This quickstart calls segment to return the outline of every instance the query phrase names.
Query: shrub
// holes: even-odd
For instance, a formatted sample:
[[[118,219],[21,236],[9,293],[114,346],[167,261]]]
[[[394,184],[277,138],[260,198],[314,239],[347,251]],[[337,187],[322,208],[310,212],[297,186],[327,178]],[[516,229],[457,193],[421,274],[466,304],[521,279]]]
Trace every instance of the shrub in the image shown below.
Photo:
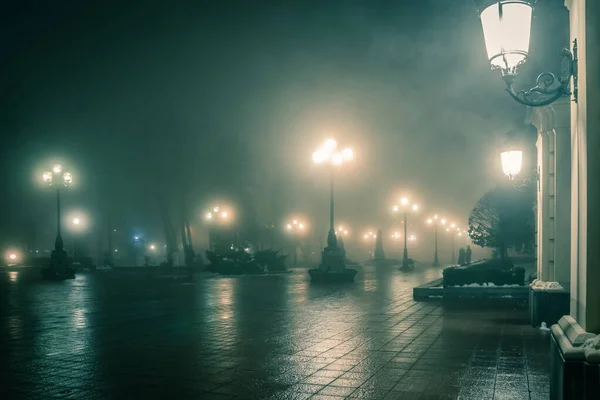
[[[282,271],[286,271],[285,262],[286,256],[280,254],[277,250],[268,249],[257,251],[253,256],[245,251],[240,251],[232,250],[222,254],[210,251],[205,252],[210,264],[206,267],[209,272],[227,275],[260,274],[267,272]]]
[[[270,272],[279,272],[287,270],[285,263],[287,256],[280,254],[279,250],[269,249],[255,251],[254,258],[259,265],[263,267]]]
[[[525,277],[525,271],[523,267],[511,268],[506,268],[506,265],[499,269],[496,264],[491,264],[486,262],[472,267],[449,267],[444,269],[443,274],[443,287],[477,284],[481,285],[491,283],[496,286],[511,285],[524,285]]]

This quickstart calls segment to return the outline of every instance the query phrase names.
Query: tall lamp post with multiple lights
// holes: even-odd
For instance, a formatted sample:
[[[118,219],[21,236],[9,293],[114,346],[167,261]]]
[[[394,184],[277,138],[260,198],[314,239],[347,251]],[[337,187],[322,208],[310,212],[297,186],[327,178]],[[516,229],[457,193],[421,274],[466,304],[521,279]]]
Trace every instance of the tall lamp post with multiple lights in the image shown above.
[[[209,250],[214,252],[225,248],[225,246],[219,246],[219,241],[224,239],[217,235],[217,226],[222,226],[231,222],[232,217],[230,211],[224,207],[216,205],[210,211],[206,212],[204,218],[207,223],[209,223]]]
[[[455,264],[456,262],[455,245],[455,236],[462,236],[461,230],[457,227],[455,223],[451,223],[447,229],[446,227],[446,231],[450,234],[451,238],[452,254],[451,264]]]
[[[435,226],[434,227],[434,259],[433,266],[439,266],[438,247],[438,226],[442,225],[443,227],[446,223],[446,220],[444,218],[440,218],[436,213],[432,218],[427,219],[427,224]]]
[[[408,226],[407,221],[407,215],[409,210],[414,212],[418,211],[419,207],[416,203],[410,204],[409,199],[404,197],[400,200],[400,204],[393,207],[393,212],[396,213],[403,212],[404,236],[404,246],[403,253],[402,268],[409,268],[409,262],[407,246],[408,238],[407,230]]]
[[[63,167],[59,164],[55,164],[51,171],[45,171],[42,176],[44,181],[50,186],[56,188],[56,200],[57,232],[55,242],[55,248],[51,254],[51,266],[43,271],[43,277],[46,279],[73,279],[75,276],[74,269],[70,268],[68,257],[64,249],[64,245],[62,237],[61,226],[61,208],[60,195],[61,189],[70,185],[73,178],[70,172],[63,171]]]
[[[306,224],[298,219],[294,219],[286,224],[286,231],[292,236],[293,246],[293,264],[296,266],[298,263],[298,244],[301,236],[303,236],[306,232]]]
[[[345,262],[344,251],[338,247],[334,221],[334,170],[341,165],[354,159],[354,155],[351,148],[347,148],[339,149],[336,140],[329,139],[313,153],[312,158],[313,162],[317,164],[325,164],[329,167],[330,179],[330,220],[326,246],[322,254],[322,262],[319,269],[308,270],[312,280],[349,280],[352,282],[357,271],[345,268]]]

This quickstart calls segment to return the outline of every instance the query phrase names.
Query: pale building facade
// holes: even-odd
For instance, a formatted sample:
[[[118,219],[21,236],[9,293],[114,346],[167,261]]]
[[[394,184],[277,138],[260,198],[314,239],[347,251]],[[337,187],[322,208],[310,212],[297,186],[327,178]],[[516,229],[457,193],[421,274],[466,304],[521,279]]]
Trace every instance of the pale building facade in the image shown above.
[[[578,103],[571,102],[570,107],[571,191],[571,204],[570,227],[571,231],[570,274],[571,314],[587,332],[600,333],[600,0],[566,0],[565,4],[569,11],[571,41],[577,39],[579,48],[578,77]],[[559,257],[565,257],[562,252]],[[555,258],[554,265],[558,265]]]

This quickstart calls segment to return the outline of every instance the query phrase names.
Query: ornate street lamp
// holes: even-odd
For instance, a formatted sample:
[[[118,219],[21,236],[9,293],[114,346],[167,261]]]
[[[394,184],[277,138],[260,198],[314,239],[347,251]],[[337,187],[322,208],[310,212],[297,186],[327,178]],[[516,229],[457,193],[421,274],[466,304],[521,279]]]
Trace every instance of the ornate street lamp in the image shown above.
[[[352,282],[357,271],[353,269],[347,269],[345,266],[345,249],[338,244],[334,222],[334,170],[341,165],[354,159],[354,154],[352,148],[339,148],[337,142],[332,139],[327,139],[312,155],[312,159],[315,164],[327,164],[329,168],[330,178],[330,223],[327,238],[327,246],[323,249],[322,256],[322,261],[318,269],[311,269],[308,271],[313,281],[343,281]]]
[[[56,200],[57,222],[57,233],[55,241],[55,251],[63,251],[63,241],[61,233],[61,223],[60,190],[62,187],[66,187],[72,183],[72,174],[69,172],[63,172],[63,167],[59,164],[55,164],[52,169],[52,171],[47,171],[43,173],[43,180],[50,186],[54,186],[56,189]]]
[[[205,212],[204,217],[205,221],[209,224],[209,249],[212,251],[217,251],[217,241],[218,241],[216,228],[214,227],[217,225],[223,226],[228,224],[232,222],[232,212],[228,209],[218,205],[214,205],[209,211]]]
[[[558,78],[550,72],[544,72],[538,76],[535,87],[528,90],[515,91],[513,84],[522,65],[526,63],[529,51],[532,16],[536,0],[476,0],[483,30],[486,48],[492,70],[500,70],[508,92],[516,101],[527,106],[536,107],[544,106],[552,103],[561,97],[573,94],[573,100],[577,102],[577,41],[573,41],[573,52],[566,48],[561,51],[562,61],[561,73]],[[569,88],[571,77],[573,77],[573,93]]]
[[[332,139],[327,139],[324,144],[313,153],[312,158],[314,163],[319,164],[329,164],[330,168],[330,227],[327,238],[327,247],[333,249],[337,248],[337,239],[334,226],[334,167],[339,166],[345,162],[352,161],[354,157],[353,151],[350,148],[338,149],[338,145],[336,141]]]
[[[514,188],[519,191],[526,191],[532,186],[532,179],[529,177],[525,177],[520,185],[515,183],[515,178],[521,173],[523,164],[523,147],[522,142],[516,139],[516,131],[511,131],[507,133],[507,139],[500,155],[502,169],[504,174],[506,175],[511,182]],[[535,169],[532,171],[537,181],[538,172]]]
[[[446,220],[445,219],[440,217],[436,214],[431,218],[430,218],[426,221],[428,225],[433,225],[434,227],[434,259],[433,266],[439,266],[438,247],[438,226],[442,225],[442,226],[446,224]]]
[[[407,212],[410,210],[414,212],[418,211],[419,207],[416,203],[411,205],[407,196],[400,199],[400,204],[393,207],[393,213],[403,212],[404,234],[404,246],[403,255],[402,268],[409,268],[409,261],[407,247],[408,236],[407,231]]]
[[[294,219],[290,221],[285,225],[285,230],[292,236],[293,244],[293,264],[296,266],[298,263],[298,255],[297,257],[298,249],[298,244],[300,237],[304,236],[307,231],[307,224],[303,221],[298,219]]]
[[[72,183],[73,177],[71,173],[63,171],[63,167],[59,164],[55,164],[50,171],[45,171],[42,176],[43,180],[50,186],[56,188],[56,203],[57,225],[57,232],[55,242],[55,248],[51,255],[51,262],[50,267],[42,271],[44,279],[51,279],[55,280],[66,279],[73,279],[75,275],[74,269],[70,267],[68,257],[64,249],[64,245],[61,232],[61,214],[60,189],[68,186]]]

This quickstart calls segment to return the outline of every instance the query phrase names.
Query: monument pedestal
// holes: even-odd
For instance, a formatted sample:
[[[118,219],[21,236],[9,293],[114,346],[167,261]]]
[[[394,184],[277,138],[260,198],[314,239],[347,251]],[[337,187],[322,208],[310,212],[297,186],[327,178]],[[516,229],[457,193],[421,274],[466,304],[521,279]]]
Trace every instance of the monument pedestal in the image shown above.
[[[308,271],[312,281],[315,282],[353,282],[357,271],[353,269],[347,269],[345,266],[345,255],[343,249],[336,247],[331,247],[327,246],[322,253],[322,261],[318,269],[311,269]]]
[[[56,249],[51,252],[50,267],[42,269],[42,275],[43,279],[48,280],[54,280],[75,279],[75,269],[71,267],[68,257],[67,253],[62,249]]]

